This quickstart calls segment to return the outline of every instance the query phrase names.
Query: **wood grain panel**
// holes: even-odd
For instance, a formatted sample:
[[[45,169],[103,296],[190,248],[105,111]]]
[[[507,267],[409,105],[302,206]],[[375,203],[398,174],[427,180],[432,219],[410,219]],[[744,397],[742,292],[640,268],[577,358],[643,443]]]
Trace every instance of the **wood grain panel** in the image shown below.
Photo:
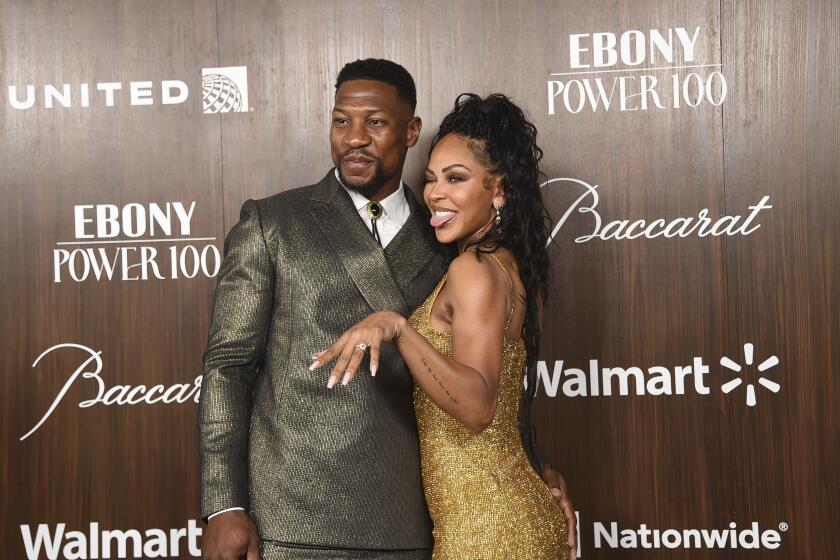
[[[791,526],[786,547],[791,557],[837,557],[840,549],[834,530],[840,520],[834,503],[838,495],[838,424],[837,346],[840,268],[836,258],[840,213],[837,191],[840,180],[840,108],[835,101],[840,93],[840,41],[836,32],[840,21],[840,9],[835,1],[799,3],[775,2],[723,2],[723,55],[734,96],[724,109],[727,208],[739,208],[769,194],[774,207],[760,235],[726,241],[726,319],[723,324],[729,352],[736,354],[740,340],[756,342],[757,361],[774,353],[781,362],[766,375],[782,385],[778,396],[760,388],[756,410],[745,410],[734,402],[732,406],[731,444],[741,451],[734,456],[728,493],[739,497],[738,517],[749,513],[770,524],[785,521]],[[745,370],[744,377],[758,375]]]
[[[3,148],[0,152],[0,184],[9,203],[2,207],[3,253],[7,274],[2,302],[4,359],[2,386],[3,503],[0,542],[15,558],[24,557],[19,524],[67,523],[67,530],[87,531],[89,522],[99,522],[103,529],[179,528],[197,514],[195,404],[77,407],[97,393],[93,380],[74,383],[50,419],[29,439],[18,441],[42,416],[83,357],[81,350],[55,352],[33,369],[31,365],[40,352],[59,343],[76,343],[101,352],[106,386],[190,383],[200,372],[214,279],[52,283],[52,254],[57,242],[74,240],[73,205],[196,201],[191,236],[222,238],[219,117],[201,115],[201,67],[215,65],[216,24],[214,2],[2,2],[0,13]],[[78,92],[79,83],[123,82],[114,107],[105,107],[91,91],[91,107],[72,106],[16,111],[5,102],[6,85],[70,84]],[[128,105],[128,81],[166,79],[181,79],[191,87],[188,104],[161,106],[158,92],[155,107]]]
[[[589,558],[640,558],[640,550],[594,550],[593,522],[617,522],[620,528],[662,528],[717,527],[726,516],[727,501],[720,499],[727,475],[725,466],[734,450],[718,445],[723,426],[717,401],[688,392],[684,395],[544,399],[537,404],[539,432],[551,447],[556,462],[567,472],[581,517],[583,552]],[[690,366],[694,356],[708,357],[719,355],[722,290],[720,242],[719,238],[651,239],[570,243],[575,237],[591,231],[592,222],[578,218],[578,227],[565,232],[555,245],[556,274],[544,355],[550,369],[555,360],[564,360],[564,366],[586,369],[593,358],[603,367]],[[602,219],[669,219],[695,215],[705,207],[713,217],[721,214],[723,202],[720,111],[708,105],[697,108],[569,115],[538,124],[551,149],[547,155],[549,176],[580,178],[599,187]],[[716,2],[698,3],[588,4],[558,11],[539,35],[557,37],[553,72],[569,72],[565,41],[570,33],[660,29],[700,26],[697,63],[719,63],[719,22]],[[568,207],[580,192],[549,194],[548,201],[555,213]],[[692,551],[692,558],[715,558],[717,552]],[[655,74],[663,81],[671,72]]]
[[[17,441],[44,413],[83,355],[73,350],[53,354],[33,370],[31,363],[43,349],[68,341],[101,350],[107,384],[189,383],[200,372],[214,279],[121,282],[52,283],[52,250],[73,237],[73,205],[197,201],[191,236],[216,237],[216,246],[237,219],[242,201],[315,182],[330,168],[328,129],[336,75],[345,62],[364,57],[387,57],[404,65],[415,77],[424,133],[410,155],[404,178],[418,188],[431,136],[459,92],[505,92],[523,107],[538,127],[547,178],[572,177],[598,186],[600,216],[606,221],[689,217],[706,208],[710,217],[743,214],[766,193],[774,207],[756,220],[762,228],[747,236],[573,241],[592,230],[591,216],[574,213],[551,243],[555,280],[546,314],[542,360],[587,370],[593,358],[603,367],[685,366],[698,356],[709,366],[710,395],[539,397],[535,410],[539,440],[569,483],[582,523],[583,558],[721,558],[721,550],[593,549],[593,522],[617,522],[621,528],[725,529],[758,521],[764,530],[789,522],[779,551],[726,550],[726,558],[828,558],[836,556],[838,438],[837,382],[838,274],[840,95],[840,7],[830,0],[801,3],[772,2],[444,1],[240,1],[0,2],[0,190],[0,241],[7,271],[0,308],[4,361],[0,434],[3,450],[0,543],[22,554],[19,524],[67,523],[67,529],[179,527],[198,514],[194,405],[76,406],[95,392],[92,383],[73,385],[49,421],[27,441]],[[553,73],[569,72],[569,34],[700,27],[694,63],[720,65],[729,90],[722,107],[548,113],[547,82]],[[169,79],[187,81],[191,99],[180,106],[129,107],[124,89],[115,105],[14,111],[5,101],[6,86],[94,82]],[[201,67],[247,66],[251,112],[210,116],[201,112]],[[735,375],[718,364],[722,355],[740,361],[745,342],[755,343],[756,363],[773,354],[781,361],[766,376],[782,385],[777,395],[757,386],[757,406],[746,407],[744,385],[725,396],[719,387]],[[545,201],[557,220],[583,191],[569,183],[546,186]],[[755,383],[755,367],[744,367],[743,380]],[[713,69],[679,70],[707,76]],[[601,73],[608,87],[616,73]],[[655,74],[666,81],[673,70]]]

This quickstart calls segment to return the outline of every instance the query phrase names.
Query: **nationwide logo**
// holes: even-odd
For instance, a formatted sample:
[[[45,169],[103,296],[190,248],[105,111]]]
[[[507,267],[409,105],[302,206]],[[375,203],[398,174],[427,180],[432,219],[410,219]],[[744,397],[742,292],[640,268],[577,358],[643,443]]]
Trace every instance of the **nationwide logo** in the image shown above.
[[[743,549],[760,549],[775,550],[781,548],[782,534],[789,530],[789,524],[784,521],[779,523],[778,528],[762,528],[759,523],[754,521],[747,527],[739,527],[736,522],[730,522],[726,528],[679,529],[671,528],[663,529],[650,527],[643,522],[636,527],[623,526],[617,521],[606,522],[596,521],[592,523],[591,541],[593,549],[687,549],[728,550]],[[583,527],[580,517],[580,512],[576,511],[577,541],[577,558],[583,558]]]
[[[189,99],[190,89],[186,81],[179,79],[168,79],[157,82],[148,80],[130,81],[126,83],[119,81],[50,84],[9,85],[5,88],[8,105],[17,110],[28,110],[37,106],[46,109],[130,106],[174,105],[183,104]],[[234,66],[201,69],[203,113],[210,114],[233,112],[249,112],[247,66]]]
[[[148,529],[143,532],[135,529],[121,530],[100,530],[99,523],[93,522],[89,524],[87,532],[71,530],[66,532],[66,523],[59,523],[53,528],[47,524],[39,524],[34,532],[31,526],[27,524],[20,525],[21,536],[28,560],[46,559],[51,560],[83,560],[105,558],[127,559],[132,558],[175,558],[200,557],[202,553],[197,542],[202,533],[202,529],[194,519],[190,519],[186,528],[164,530],[155,528]]]
[[[710,370],[702,357],[693,357],[690,364],[668,367],[657,365],[644,369],[640,367],[601,367],[597,359],[590,359],[588,371],[564,366],[564,360],[556,360],[551,374],[545,361],[537,361],[537,391],[541,385],[547,397],[556,397],[559,391],[566,397],[628,396],[632,393],[637,396],[683,395],[691,391],[699,395],[710,395],[712,390],[706,380]],[[720,387],[721,393],[728,394],[745,382],[743,378],[738,377],[724,382]],[[756,382],[774,393],[778,393],[782,386],[778,383],[761,375]],[[779,363],[778,357],[772,355],[757,366],[759,373],[763,373]],[[747,382],[746,406],[752,407],[756,406],[755,387],[752,382]],[[725,355],[719,362],[727,369],[741,374],[743,368]],[[753,365],[753,343],[745,343],[744,348],[746,365]]]

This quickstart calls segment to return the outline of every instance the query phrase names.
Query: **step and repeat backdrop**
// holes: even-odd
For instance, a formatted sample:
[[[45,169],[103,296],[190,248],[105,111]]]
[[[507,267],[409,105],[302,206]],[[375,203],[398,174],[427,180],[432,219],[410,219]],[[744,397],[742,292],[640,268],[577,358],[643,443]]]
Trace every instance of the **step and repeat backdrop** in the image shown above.
[[[539,441],[567,480],[577,510],[581,559],[833,558],[840,554],[838,369],[840,196],[840,3],[833,1],[361,1],[0,1],[0,169],[3,278],[0,306],[3,364],[0,385],[2,505],[0,543],[5,559],[192,558],[200,555],[202,523],[198,516],[196,404],[201,390],[201,360],[225,233],[235,224],[242,201],[315,182],[330,168],[328,133],[335,75],[346,61],[379,56],[401,62],[416,78],[424,131],[420,146],[412,150],[404,179],[419,188],[430,137],[459,92],[505,92],[525,108],[537,127],[545,154],[543,195],[552,216],[553,289],[546,312],[535,416]]]

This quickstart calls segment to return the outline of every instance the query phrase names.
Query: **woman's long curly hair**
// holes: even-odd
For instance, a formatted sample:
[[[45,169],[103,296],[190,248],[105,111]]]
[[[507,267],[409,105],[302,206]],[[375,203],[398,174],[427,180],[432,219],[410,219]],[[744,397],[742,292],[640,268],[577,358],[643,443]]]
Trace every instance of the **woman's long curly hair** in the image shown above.
[[[547,246],[550,228],[550,218],[542,200],[540,185],[543,175],[538,167],[543,154],[536,141],[537,130],[519,107],[503,94],[492,94],[483,99],[474,93],[463,93],[456,98],[454,109],[444,118],[431,143],[430,153],[441,139],[450,133],[465,139],[470,150],[492,177],[501,177],[505,203],[500,212],[501,222],[480,238],[470,242],[466,248],[474,250],[478,259],[480,253],[494,251],[501,246],[508,249],[517,260],[521,277],[526,293],[526,311],[523,326],[523,336],[527,351],[526,377],[528,389],[524,391],[525,417],[530,441],[531,425],[531,405],[536,393],[537,378],[536,363],[540,342],[539,305],[547,300],[550,268]]]

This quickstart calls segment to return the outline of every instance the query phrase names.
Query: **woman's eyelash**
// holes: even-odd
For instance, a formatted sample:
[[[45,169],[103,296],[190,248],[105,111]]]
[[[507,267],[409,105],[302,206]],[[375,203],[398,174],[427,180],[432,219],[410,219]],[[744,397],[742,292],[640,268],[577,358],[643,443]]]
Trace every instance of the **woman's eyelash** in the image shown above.
[[[462,176],[458,175],[450,175],[445,178],[449,181],[451,181],[458,182],[463,181],[466,179]],[[434,177],[426,177],[424,181],[426,183],[434,182],[437,179]]]

